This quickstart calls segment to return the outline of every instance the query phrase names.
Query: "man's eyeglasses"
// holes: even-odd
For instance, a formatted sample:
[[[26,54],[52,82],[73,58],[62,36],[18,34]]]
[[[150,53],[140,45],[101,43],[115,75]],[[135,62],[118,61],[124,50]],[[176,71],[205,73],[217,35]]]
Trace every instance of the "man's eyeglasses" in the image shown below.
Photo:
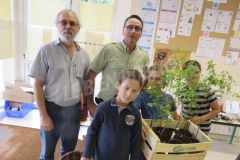
[[[59,21],[61,22],[57,22],[59,23],[63,26],[67,26],[68,23],[71,27],[74,27],[78,25],[78,24],[72,21],[69,22],[65,21]]]
[[[128,26],[124,26],[126,27],[128,31],[132,31],[134,27],[135,31],[135,32],[139,32],[143,29],[138,26],[135,26],[135,27],[131,25]]]

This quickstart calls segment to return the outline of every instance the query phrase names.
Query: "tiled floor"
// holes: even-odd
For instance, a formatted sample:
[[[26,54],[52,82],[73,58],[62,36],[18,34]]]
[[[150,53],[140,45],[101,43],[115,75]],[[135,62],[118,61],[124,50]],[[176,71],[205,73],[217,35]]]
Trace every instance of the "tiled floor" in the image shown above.
[[[205,160],[235,160],[238,155],[239,153],[240,155],[240,143],[227,144],[229,143],[227,142],[221,142],[213,140],[213,143],[207,153]]]
[[[213,140],[213,143],[210,148],[206,155],[205,160],[235,160],[238,155],[239,153],[240,155],[240,143],[238,143],[228,144],[228,142],[224,142],[217,140]],[[9,117],[3,116],[5,117],[0,118],[0,123],[5,124],[20,126],[26,127],[39,129],[39,126],[40,122],[38,109],[35,109],[33,110],[23,118],[19,118]],[[87,130],[87,127],[90,123],[90,121],[86,121],[88,122],[81,123],[81,125],[79,135],[79,139],[82,139],[82,136],[86,134]]]

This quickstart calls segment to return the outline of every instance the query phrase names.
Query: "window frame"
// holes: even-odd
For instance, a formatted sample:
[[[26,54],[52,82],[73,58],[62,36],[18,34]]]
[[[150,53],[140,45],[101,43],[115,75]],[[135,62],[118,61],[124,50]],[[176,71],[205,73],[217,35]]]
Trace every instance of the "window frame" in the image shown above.
[[[34,60],[30,60],[25,56],[27,52],[27,40],[28,22],[28,18],[29,0],[11,0],[12,7],[13,11],[13,17],[21,17],[23,18],[18,18],[18,21],[14,21],[14,31],[15,59],[14,57],[15,63],[15,76],[14,78],[19,80],[23,80],[29,83],[30,83],[30,78],[28,74],[30,67]],[[122,35],[122,28],[124,20],[130,15],[135,13],[131,13],[131,6],[133,5],[131,1],[127,0],[114,0],[114,6],[115,4],[114,12],[114,16],[112,32],[110,41],[113,42],[119,41],[119,36]],[[69,0],[69,4],[70,8],[71,9],[77,13],[78,13],[78,6],[79,0]]]

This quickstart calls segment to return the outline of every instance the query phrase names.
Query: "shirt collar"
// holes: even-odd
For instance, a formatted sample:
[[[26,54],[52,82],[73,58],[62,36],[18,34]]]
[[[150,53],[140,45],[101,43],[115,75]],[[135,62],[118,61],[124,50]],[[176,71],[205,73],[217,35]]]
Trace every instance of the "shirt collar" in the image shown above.
[[[122,39],[121,43],[123,47],[126,51],[127,53],[129,51],[129,47],[125,44],[123,40]],[[137,45],[136,45],[133,51],[134,51],[138,48]]]
[[[78,53],[81,49],[81,47],[74,41],[75,46]],[[61,44],[62,46],[60,39],[58,37],[54,42],[55,45]]]
[[[110,100],[111,104],[111,106],[115,107],[119,107],[118,106],[115,101],[115,97],[118,95],[114,95]],[[134,102],[130,102],[127,108],[124,109],[130,109],[128,110],[132,111],[134,106],[133,103]]]

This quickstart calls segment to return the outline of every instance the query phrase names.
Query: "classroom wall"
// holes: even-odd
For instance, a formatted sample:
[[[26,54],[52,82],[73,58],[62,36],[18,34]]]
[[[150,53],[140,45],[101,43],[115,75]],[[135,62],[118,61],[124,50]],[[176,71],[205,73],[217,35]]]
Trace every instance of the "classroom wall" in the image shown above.
[[[223,53],[221,59],[214,59],[203,57],[197,57],[194,51],[191,54],[190,59],[199,61],[201,63],[203,70],[202,74],[206,74],[206,70],[207,64],[208,61],[212,60],[215,65],[216,63],[216,72],[227,71],[231,74],[236,81],[238,86],[240,86],[240,58],[238,58],[238,62],[234,65],[225,65],[225,62],[226,48]],[[178,41],[175,41],[176,38],[171,38],[170,40],[175,42],[172,44],[166,44],[162,45],[162,48],[167,48],[174,49],[181,48],[182,45],[181,38],[183,38],[183,41],[188,41],[188,38],[195,41],[197,43],[193,46],[192,47],[192,43],[189,42],[189,49],[186,44],[185,48],[188,48],[190,51],[190,48],[195,47],[196,49],[199,36],[203,36],[203,32],[199,30],[200,31],[195,31],[200,33],[196,36],[192,37],[191,38],[182,36],[176,36],[178,39]],[[130,13],[132,14],[136,14],[140,15],[140,9],[142,0],[132,0],[131,9]],[[218,33],[210,33],[210,37],[214,37],[221,38],[233,36],[232,25],[231,25],[229,29],[230,34],[226,35]],[[204,2],[202,10],[200,17],[204,16],[205,8],[203,7],[211,8],[210,3],[212,2],[207,2],[207,0],[204,0]],[[229,6],[226,4],[220,4],[219,10],[220,9],[226,8],[226,10],[230,11],[232,7],[231,5]],[[239,7],[235,5],[234,8],[234,14],[232,18],[232,23],[234,23],[236,15],[236,8]],[[151,55],[154,55],[154,50],[155,52],[156,47],[159,47],[159,43],[155,43],[154,45],[153,54]],[[229,0],[229,1],[239,4],[240,0]],[[201,23],[199,18],[197,23],[195,20],[194,23],[196,23],[201,26]],[[225,44],[225,48],[228,46],[228,40]],[[150,57],[151,63],[152,65],[152,57]],[[183,2],[185,0],[182,0],[182,4]],[[238,2],[238,3],[235,2],[239,1]]]
[[[115,0],[115,14],[113,28],[112,39],[111,37],[112,42],[116,42],[121,40],[122,38],[123,25],[125,20],[131,13],[132,0]]]

